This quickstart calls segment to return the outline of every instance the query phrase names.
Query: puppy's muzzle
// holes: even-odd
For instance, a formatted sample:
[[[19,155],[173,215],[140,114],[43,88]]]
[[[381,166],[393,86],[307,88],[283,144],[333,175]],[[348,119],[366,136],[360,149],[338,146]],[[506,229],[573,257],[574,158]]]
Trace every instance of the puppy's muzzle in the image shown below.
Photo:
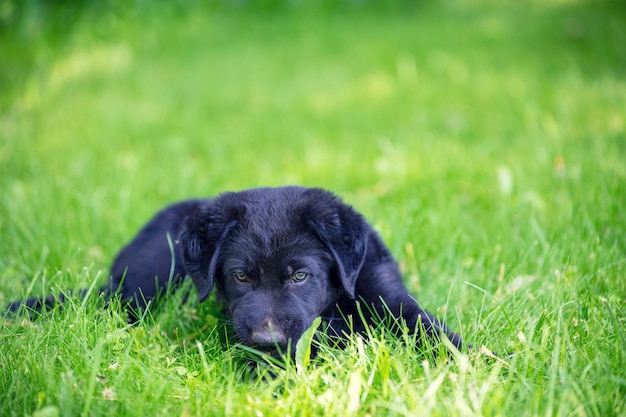
[[[287,338],[283,331],[270,319],[264,319],[257,328],[253,329],[251,333],[251,339],[254,344],[260,347],[275,347],[276,345],[283,346],[287,344]]]

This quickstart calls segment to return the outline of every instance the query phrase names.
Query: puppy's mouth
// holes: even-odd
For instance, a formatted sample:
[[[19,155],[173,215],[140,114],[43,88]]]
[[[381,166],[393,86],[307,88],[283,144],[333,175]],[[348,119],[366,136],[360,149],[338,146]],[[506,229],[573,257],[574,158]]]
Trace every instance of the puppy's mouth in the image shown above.
[[[260,353],[262,355],[266,355],[276,359],[280,359],[286,356],[293,356],[295,353],[295,343],[293,343],[291,338],[287,338],[283,337],[262,339],[251,337],[249,341],[252,343],[245,343],[249,348]]]
[[[266,355],[271,357],[275,359],[279,359],[283,357],[284,356],[283,351],[282,349],[272,348],[272,349],[265,347],[263,348],[254,348],[258,351],[263,355]]]
[[[277,364],[283,363],[284,360],[289,360],[286,358],[294,358],[295,354],[294,350],[289,343],[287,346],[270,346],[248,345],[242,344],[243,349],[253,356],[250,358],[254,361],[269,362]]]
[[[275,358],[279,358],[286,355],[293,355],[292,349],[292,345],[289,341],[288,343],[284,343],[278,344],[279,343],[271,344],[263,344],[261,345],[257,344],[253,344],[252,348],[264,354],[271,356]]]

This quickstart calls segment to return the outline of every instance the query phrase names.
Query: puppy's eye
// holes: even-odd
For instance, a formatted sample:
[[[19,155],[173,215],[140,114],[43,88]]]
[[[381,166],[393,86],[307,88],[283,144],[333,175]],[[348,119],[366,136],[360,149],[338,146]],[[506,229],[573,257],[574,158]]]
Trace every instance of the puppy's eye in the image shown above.
[[[249,277],[245,272],[239,271],[232,274],[233,278],[240,282],[248,282],[250,281]]]
[[[292,282],[295,283],[299,283],[305,281],[308,277],[310,275],[305,272],[299,271],[292,274],[291,279]]]

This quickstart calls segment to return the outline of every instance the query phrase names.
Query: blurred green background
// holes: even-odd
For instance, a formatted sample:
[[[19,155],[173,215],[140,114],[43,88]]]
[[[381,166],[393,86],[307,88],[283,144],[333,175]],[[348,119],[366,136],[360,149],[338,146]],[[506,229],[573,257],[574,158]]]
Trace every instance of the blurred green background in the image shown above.
[[[115,251],[158,207],[178,199],[264,185],[297,184],[326,187],[339,193],[368,216],[402,259],[408,243],[415,246],[413,263],[453,266],[436,258],[449,249],[453,262],[486,258],[495,248],[514,257],[537,240],[537,233],[580,239],[607,232],[612,240],[623,236],[624,161],[626,40],[625,13],[621,2],[554,1],[550,2],[443,1],[439,2],[298,1],[82,2],[3,0],[0,6],[2,64],[0,68],[0,165],[2,266],[5,288],[15,295],[39,270],[106,266]]]
[[[555,237],[564,243],[607,236],[606,247],[623,249],[625,180],[626,36],[624,7],[620,1],[554,1],[550,2],[446,1],[436,2],[300,1],[80,2],[3,0],[0,6],[2,64],[0,68],[0,158],[2,287],[12,295],[25,291],[38,271],[91,268],[104,271],[114,253],[156,209],[174,200],[264,185],[299,184],[324,187],[338,192],[368,216],[411,271],[450,268],[443,276],[454,276],[459,264],[505,256],[515,266],[536,240],[546,247]],[[500,261],[494,260],[489,271],[470,278],[493,290]],[[593,270],[599,261],[587,262],[582,246],[583,270]],[[543,256],[531,257],[542,268]],[[441,279],[442,290],[451,283]]]

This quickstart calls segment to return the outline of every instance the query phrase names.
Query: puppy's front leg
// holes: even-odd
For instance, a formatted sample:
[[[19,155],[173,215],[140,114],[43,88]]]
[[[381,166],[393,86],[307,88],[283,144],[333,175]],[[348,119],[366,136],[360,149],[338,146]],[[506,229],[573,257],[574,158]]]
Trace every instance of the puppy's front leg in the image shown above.
[[[461,349],[463,342],[461,336],[452,331],[440,320],[420,306],[413,295],[406,289],[399,272],[396,268],[387,266],[387,268],[373,268],[369,270],[378,272],[375,276],[362,276],[357,284],[357,295],[365,305],[360,308],[362,317],[370,324],[375,321],[391,316],[396,319],[400,319],[400,324],[408,326],[410,334],[416,333],[418,341],[424,340],[437,343],[444,334],[457,349]]]
[[[399,318],[400,316],[407,324],[411,333],[417,332],[418,340],[422,340],[422,336],[429,341],[440,341],[444,334],[457,349],[461,349],[463,345],[461,336],[449,329],[445,324],[430,313],[422,309],[411,294],[407,292],[407,297],[401,302]]]

